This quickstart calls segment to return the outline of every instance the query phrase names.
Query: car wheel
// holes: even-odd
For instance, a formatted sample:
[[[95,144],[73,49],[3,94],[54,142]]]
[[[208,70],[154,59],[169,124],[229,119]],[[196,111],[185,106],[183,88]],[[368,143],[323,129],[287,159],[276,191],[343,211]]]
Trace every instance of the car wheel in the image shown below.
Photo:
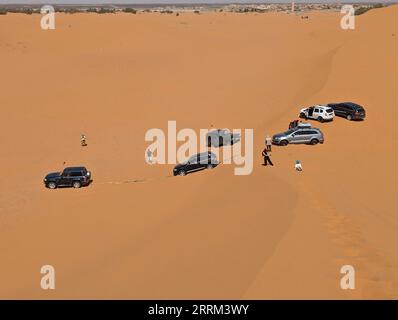
[[[349,113],[346,118],[347,118],[347,120],[351,121],[352,119],[352,117]]]
[[[305,114],[304,113],[300,113],[299,116],[299,118],[305,118]]]
[[[287,146],[288,145],[288,141],[286,140],[282,140],[280,143],[281,146]]]
[[[319,140],[317,139],[312,139],[310,143],[311,145],[315,145],[319,143]]]
[[[322,117],[318,117],[318,121],[322,123],[324,122],[324,119]]]
[[[79,181],[74,181],[72,185],[74,189],[75,188],[80,188],[81,186],[81,182]]]
[[[178,174],[181,176],[185,176],[186,174],[187,173],[183,170],[181,170],[181,172],[180,170]]]
[[[47,185],[48,188],[51,189],[55,189],[57,186],[55,182],[49,182]]]
[[[208,169],[212,169],[215,167],[211,164],[208,164],[206,168]]]

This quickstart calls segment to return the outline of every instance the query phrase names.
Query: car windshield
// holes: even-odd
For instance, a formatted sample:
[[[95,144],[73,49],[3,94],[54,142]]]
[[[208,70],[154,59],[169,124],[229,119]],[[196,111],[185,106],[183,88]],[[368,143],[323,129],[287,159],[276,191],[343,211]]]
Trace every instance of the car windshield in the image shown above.
[[[329,113],[333,112],[333,109],[330,108],[325,111]]]

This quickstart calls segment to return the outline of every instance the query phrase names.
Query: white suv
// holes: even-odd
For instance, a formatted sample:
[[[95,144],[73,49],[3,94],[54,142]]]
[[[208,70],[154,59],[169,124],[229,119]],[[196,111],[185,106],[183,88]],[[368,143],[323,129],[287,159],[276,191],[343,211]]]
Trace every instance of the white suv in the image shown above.
[[[300,117],[306,119],[313,119],[317,120],[321,122],[328,121],[332,121],[335,115],[335,114],[332,108],[328,106],[321,105],[317,105],[308,108],[304,108],[300,110]]]

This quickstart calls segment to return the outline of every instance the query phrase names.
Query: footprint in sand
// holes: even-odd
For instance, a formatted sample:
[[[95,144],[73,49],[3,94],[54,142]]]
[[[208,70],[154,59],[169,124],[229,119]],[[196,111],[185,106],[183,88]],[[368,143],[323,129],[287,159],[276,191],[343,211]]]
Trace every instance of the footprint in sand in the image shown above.
[[[357,277],[362,287],[367,294],[366,298],[376,297],[394,298],[393,293],[398,286],[396,275],[397,266],[389,262],[388,259],[367,240],[359,226],[345,213],[337,211],[333,206],[329,205],[325,199],[321,199],[319,195],[314,198],[314,192],[311,191],[312,196],[311,198],[315,207],[324,214],[327,229],[334,243],[340,248],[342,256],[335,261],[338,266],[340,266],[348,263],[354,266],[357,271]]]

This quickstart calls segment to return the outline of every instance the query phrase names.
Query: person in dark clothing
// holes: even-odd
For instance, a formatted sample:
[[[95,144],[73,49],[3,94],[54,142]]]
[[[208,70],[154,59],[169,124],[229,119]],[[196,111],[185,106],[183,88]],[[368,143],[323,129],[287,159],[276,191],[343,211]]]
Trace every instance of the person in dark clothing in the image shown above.
[[[152,164],[153,160],[153,155],[152,151],[148,148],[146,153],[147,155],[147,162],[150,164]]]
[[[289,129],[296,128],[299,124],[300,123],[302,122],[298,120],[294,120],[290,122],[289,125]]]
[[[270,157],[268,153],[267,148],[266,148],[262,151],[262,155],[264,159],[264,164],[262,165],[267,166],[268,162],[272,167],[273,165],[273,164],[270,159]]]

